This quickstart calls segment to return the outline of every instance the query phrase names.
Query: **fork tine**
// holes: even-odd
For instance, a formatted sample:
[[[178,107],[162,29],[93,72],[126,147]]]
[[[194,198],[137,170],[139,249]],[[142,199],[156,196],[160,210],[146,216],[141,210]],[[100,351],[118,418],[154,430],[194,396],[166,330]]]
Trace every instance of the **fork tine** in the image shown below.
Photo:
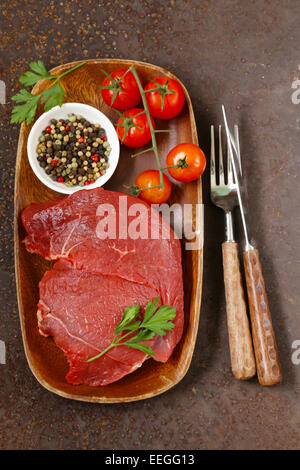
[[[215,150],[214,131],[214,127],[215,126],[211,125],[211,146],[210,165],[210,177],[211,187],[217,186],[216,185],[216,175],[215,156]]]
[[[238,127],[236,124],[234,127],[234,137],[236,144],[237,154],[239,163],[239,167],[241,175],[242,175],[242,168],[240,152],[239,138],[239,134]]]
[[[223,160],[222,141],[222,133],[221,131],[222,129],[220,124],[219,129],[219,185],[223,185],[225,184],[224,177],[224,168]]]

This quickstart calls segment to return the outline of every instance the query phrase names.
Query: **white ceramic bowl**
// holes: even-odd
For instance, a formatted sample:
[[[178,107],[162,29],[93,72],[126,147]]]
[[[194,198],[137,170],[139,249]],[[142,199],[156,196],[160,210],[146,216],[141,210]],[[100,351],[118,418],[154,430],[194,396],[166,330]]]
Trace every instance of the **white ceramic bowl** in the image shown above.
[[[32,169],[41,182],[50,188],[60,193],[69,194],[82,189],[93,189],[101,186],[109,180],[113,174],[117,166],[119,158],[120,148],[119,140],[113,124],[101,111],[89,105],[78,103],[66,103],[61,106],[56,106],[49,111],[41,115],[34,124],[31,130],[28,138],[27,147],[28,158]],[[93,124],[98,123],[105,129],[107,138],[112,150],[108,158],[109,166],[105,174],[101,176],[92,184],[82,187],[77,185],[72,187],[67,187],[65,184],[53,181],[51,178],[39,164],[36,151],[42,131],[49,125],[51,119],[67,119],[70,113],[80,115]]]

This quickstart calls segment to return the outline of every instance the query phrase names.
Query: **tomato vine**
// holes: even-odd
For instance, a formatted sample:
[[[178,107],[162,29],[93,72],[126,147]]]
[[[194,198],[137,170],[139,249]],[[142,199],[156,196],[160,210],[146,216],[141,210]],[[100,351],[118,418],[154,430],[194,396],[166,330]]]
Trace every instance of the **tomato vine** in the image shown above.
[[[166,132],[171,132],[173,131],[168,129],[164,130],[156,130],[153,126],[151,117],[146,98],[146,93],[144,90],[138,75],[134,66],[132,64],[124,74],[119,80],[120,83],[126,74],[131,72],[133,74],[139,89],[141,96],[145,113],[147,118],[151,135],[152,146],[139,152],[134,153],[132,156],[133,158],[148,152],[153,151],[156,160],[159,173],[160,177],[160,183],[158,187],[162,189],[164,188],[163,176],[163,172],[164,168],[162,167],[158,151],[156,136],[157,133]],[[107,77],[111,79],[111,86],[105,86],[106,89],[111,87],[111,89],[115,89],[114,80],[109,73],[103,71]],[[136,190],[136,186],[126,186],[127,189],[135,195],[137,194]],[[146,189],[154,189],[150,187]],[[152,89],[148,91],[153,91]]]

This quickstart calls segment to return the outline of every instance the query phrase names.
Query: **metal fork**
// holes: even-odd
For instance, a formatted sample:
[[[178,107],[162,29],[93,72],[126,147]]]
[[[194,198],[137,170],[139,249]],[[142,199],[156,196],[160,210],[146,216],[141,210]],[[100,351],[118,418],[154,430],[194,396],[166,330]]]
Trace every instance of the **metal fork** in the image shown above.
[[[219,152],[219,166],[217,167],[215,155],[215,149],[214,126],[211,126],[211,150],[210,171],[211,199],[214,204],[225,212],[225,241],[222,245],[223,266],[228,330],[232,372],[235,377],[242,380],[249,379],[255,375],[256,371],[255,361],[243,287],[239,260],[238,245],[234,238],[233,221],[233,213],[234,209],[238,204],[237,187],[233,177],[230,155],[227,148],[227,181],[225,181],[225,174],[222,145],[222,129],[220,125],[218,130]],[[236,146],[238,150],[240,169],[241,165],[239,147],[238,127],[234,126],[234,135]]]

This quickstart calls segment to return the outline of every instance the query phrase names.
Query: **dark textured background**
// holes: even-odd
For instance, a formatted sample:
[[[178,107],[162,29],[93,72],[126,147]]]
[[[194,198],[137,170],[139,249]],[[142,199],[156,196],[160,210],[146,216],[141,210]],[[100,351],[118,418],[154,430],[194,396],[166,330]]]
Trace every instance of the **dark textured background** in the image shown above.
[[[291,363],[292,342],[300,339],[299,314],[299,224],[296,217],[299,194],[297,175],[299,152],[300,105],[292,104],[292,81],[300,78],[300,57],[299,2],[286,0],[219,1],[181,0],[63,1],[5,0],[1,2],[0,61],[0,78],[7,84],[7,105],[0,105],[0,164],[1,168],[0,233],[1,244],[0,261],[1,294],[0,339],[6,342],[8,364],[0,366],[0,448],[9,449],[137,449],[266,449],[298,448],[299,443],[300,410],[299,401],[300,367]],[[268,389],[260,387],[255,379],[246,383],[235,380],[231,375],[226,323],[220,244],[223,238],[223,215],[209,203],[207,171],[204,177],[205,241],[203,297],[198,340],[190,370],[180,384],[165,394],[147,401],[118,405],[98,405],[69,401],[54,395],[42,388],[29,371],[23,351],[15,293],[13,257],[13,192],[15,159],[19,127],[9,124],[11,108],[10,98],[19,87],[17,77],[27,69],[31,60],[42,59],[48,68],[77,59],[98,57],[129,58],[151,62],[169,69],[186,84],[193,102],[201,145],[207,153],[209,146],[209,123],[219,124],[221,103],[225,103],[232,119],[241,126],[241,143],[245,169],[249,180],[250,206],[254,221],[253,234],[260,248],[262,261],[284,374],[283,385]]]

